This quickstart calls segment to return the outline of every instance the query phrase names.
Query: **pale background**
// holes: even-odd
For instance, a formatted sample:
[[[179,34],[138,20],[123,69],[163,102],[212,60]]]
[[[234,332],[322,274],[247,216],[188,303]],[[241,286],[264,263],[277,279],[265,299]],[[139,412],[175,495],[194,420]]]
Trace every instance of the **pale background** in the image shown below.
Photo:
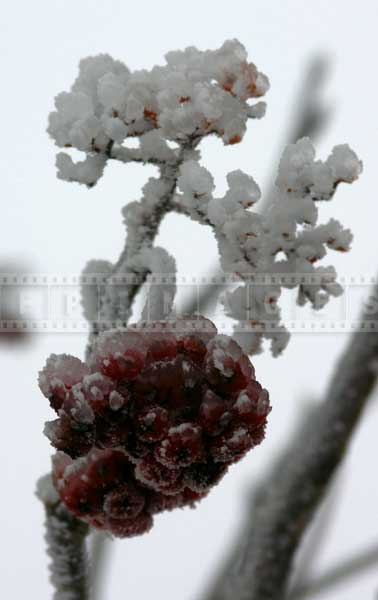
[[[78,273],[89,258],[117,259],[125,236],[119,212],[124,203],[139,196],[140,187],[153,172],[151,167],[112,165],[94,190],[56,180],[54,164],[55,148],[44,132],[55,94],[69,87],[76,75],[79,58],[105,51],[136,69],[162,62],[165,51],[192,45],[202,48],[216,48],[227,38],[237,37],[246,45],[250,57],[271,79],[266,119],[251,124],[243,145],[225,149],[216,139],[204,143],[204,163],[214,173],[219,191],[225,188],[224,174],[238,167],[250,173],[264,186],[283,143],[297,90],[309,59],[315,54],[327,55],[332,63],[325,99],[335,108],[331,123],[318,145],[320,155],[326,155],[334,144],[348,142],[364,161],[365,172],[357,184],[340,189],[334,202],[326,212],[353,229],[355,240],[351,254],[329,258],[346,275],[374,274],[378,266],[376,175],[377,119],[377,69],[373,58],[377,52],[377,3],[373,0],[252,1],[233,0],[224,4],[194,0],[184,3],[168,0],[154,2],[39,0],[21,2],[16,0],[3,6],[0,18],[1,106],[1,209],[0,262],[20,257],[37,272]],[[228,476],[196,510],[179,511],[157,517],[153,531],[145,537],[116,542],[109,572],[108,590],[102,600],[140,599],[189,600],[197,596],[214,570],[242,514],[244,496],[289,435],[295,418],[308,398],[321,398],[337,358],[346,341],[346,334],[295,335],[283,357],[273,360],[268,352],[254,360],[259,378],[270,389],[273,406],[266,442],[232,470]],[[36,375],[50,352],[84,353],[85,335],[38,335],[33,343],[19,348],[0,345],[1,395],[2,404],[0,426],[1,493],[0,535],[2,599],[51,598],[43,543],[42,508],[33,495],[36,479],[48,469],[51,449],[41,432],[44,421],[53,417],[47,402],[37,390]],[[378,409],[374,398],[353,443],[344,472],[338,504],[329,529],[329,537],[316,566],[318,571],[350,553],[378,540],[376,462]],[[180,273],[207,270],[216,257],[216,247],[209,230],[172,215],[164,223],[158,241],[177,256]],[[330,600],[373,599],[378,589],[378,577],[372,573],[325,596]]]

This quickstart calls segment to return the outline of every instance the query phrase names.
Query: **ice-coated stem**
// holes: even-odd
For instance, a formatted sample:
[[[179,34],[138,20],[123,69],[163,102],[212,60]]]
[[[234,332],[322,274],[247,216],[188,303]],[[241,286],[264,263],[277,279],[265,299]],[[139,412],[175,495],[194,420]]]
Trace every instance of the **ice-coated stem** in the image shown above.
[[[185,159],[187,153],[193,150],[200,140],[199,138],[194,138],[189,142],[182,145],[178,154],[177,160],[173,163],[162,164],[160,168],[160,180],[166,184],[166,188],[159,201],[147,211],[145,204],[141,204],[146,211],[143,223],[139,224],[139,231],[133,231],[130,236],[131,225],[128,226],[128,234],[125,246],[112,272],[112,275],[123,274],[127,271],[128,264],[143,245],[149,244],[152,246],[162,220],[165,215],[172,210],[171,203],[175,193],[179,171],[181,165]],[[134,285],[131,285],[128,291],[127,304],[123,306],[123,310],[127,310],[141,287],[145,274],[144,272]],[[132,238],[132,245],[129,241],[128,237]],[[117,314],[113,316],[117,319]]]
[[[53,600],[89,600],[88,571],[87,561],[86,538],[89,526],[77,518],[66,509],[60,500],[53,486],[50,475],[46,475],[39,480],[37,488],[37,495],[44,505],[46,517],[45,522],[46,532],[45,537],[47,544],[47,552],[51,560],[49,567],[51,575],[50,579],[54,589]]]

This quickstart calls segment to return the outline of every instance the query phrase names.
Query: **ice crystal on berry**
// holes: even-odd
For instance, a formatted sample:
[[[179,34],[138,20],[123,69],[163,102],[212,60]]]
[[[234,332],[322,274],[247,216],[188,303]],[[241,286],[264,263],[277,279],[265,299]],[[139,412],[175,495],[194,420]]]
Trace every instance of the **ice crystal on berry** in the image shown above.
[[[229,465],[239,460],[252,448],[262,441],[270,407],[268,394],[255,379],[254,369],[248,358],[231,338],[218,334],[214,325],[204,317],[188,320],[169,321],[109,331],[99,336],[87,365],[71,355],[51,356],[40,374],[40,387],[59,417],[46,425],[45,432],[58,451],[53,460],[53,474],[56,487],[63,502],[73,513],[97,528],[107,530],[120,537],[138,535],[150,530],[155,513],[192,504],[204,497],[226,472]]]

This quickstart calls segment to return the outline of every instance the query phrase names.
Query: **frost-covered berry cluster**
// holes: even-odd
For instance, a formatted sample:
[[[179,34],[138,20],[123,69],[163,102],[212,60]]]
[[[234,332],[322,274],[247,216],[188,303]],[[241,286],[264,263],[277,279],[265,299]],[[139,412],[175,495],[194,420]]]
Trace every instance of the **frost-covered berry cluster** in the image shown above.
[[[140,534],[150,529],[154,513],[192,504],[204,497],[226,472],[229,465],[239,460],[252,448],[262,441],[270,407],[268,393],[256,380],[253,366],[235,341],[225,335],[218,335],[215,325],[203,318],[136,325],[125,330],[108,331],[99,335],[88,363],[67,355],[52,355],[41,372],[39,380],[40,388],[58,415],[57,419],[46,424],[45,433],[58,451],[53,460],[53,476],[59,495],[69,510],[92,525],[122,537]]]

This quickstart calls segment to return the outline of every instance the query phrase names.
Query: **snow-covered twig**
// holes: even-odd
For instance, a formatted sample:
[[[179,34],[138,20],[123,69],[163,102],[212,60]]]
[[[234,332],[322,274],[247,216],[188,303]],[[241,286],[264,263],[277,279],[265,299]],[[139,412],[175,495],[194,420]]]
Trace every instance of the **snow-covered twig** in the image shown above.
[[[188,154],[189,156],[199,140],[194,138],[181,146],[176,160],[172,163],[168,162],[160,167],[160,177],[156,179],[150,179],[144,189],[144,196],[141,202],[135,202],[126,206],[124,212],[127,229],[126,243],[120,257],[111,271],[111,276],[130,274],[138,275],[135,283],[127,287],[126,296],[121,303],[116,295],[110,295],[109,291],[117,291],[117,288],[109,287],[107,295],[103,298],[100,310],[105,319],[127,322],[130,312],[132,302],[151,269],[150,264],[150,259],[143,250],[147,248],[151,249],[162,219],[171,210],[171,202],[175,192],[180,167]],[[125,287],[121,291],[125,293]],[[162,270],[156,272],[161,274]]]
[[[241,536],[234,548],[234,552],[227,562],[227,571],[222,571],[212,590],[207,596],[207,600],[280,600],[284,597],[294,555],[305,531],[322,499],[331,479],[344,456],[349,442],[377,378],[378,338],[376,329],[369,329],[376,316],[369,305],[363,313],[361,321],[366,331],[356,332],[351,338],[339,362],[324,401],[315,408],[311,416],[307,415],[304,427],[294,435],[294,441],[259,489],[249,509]],[[378,285],[373,290],[372,297],[376,299],[378,295]]]
[[[51,480],[51,475],[46,475],[39,480],[37,488],[37,495],[44,505],[46,514],[46,532],[47,552],[51,559],[50,569],[51,575],[50,579],[54,587],[54,600],[87,600],[89,596],[87,569],[86,537],[88,532],[88,525],[80,520],[70,513],[60,500]]]

